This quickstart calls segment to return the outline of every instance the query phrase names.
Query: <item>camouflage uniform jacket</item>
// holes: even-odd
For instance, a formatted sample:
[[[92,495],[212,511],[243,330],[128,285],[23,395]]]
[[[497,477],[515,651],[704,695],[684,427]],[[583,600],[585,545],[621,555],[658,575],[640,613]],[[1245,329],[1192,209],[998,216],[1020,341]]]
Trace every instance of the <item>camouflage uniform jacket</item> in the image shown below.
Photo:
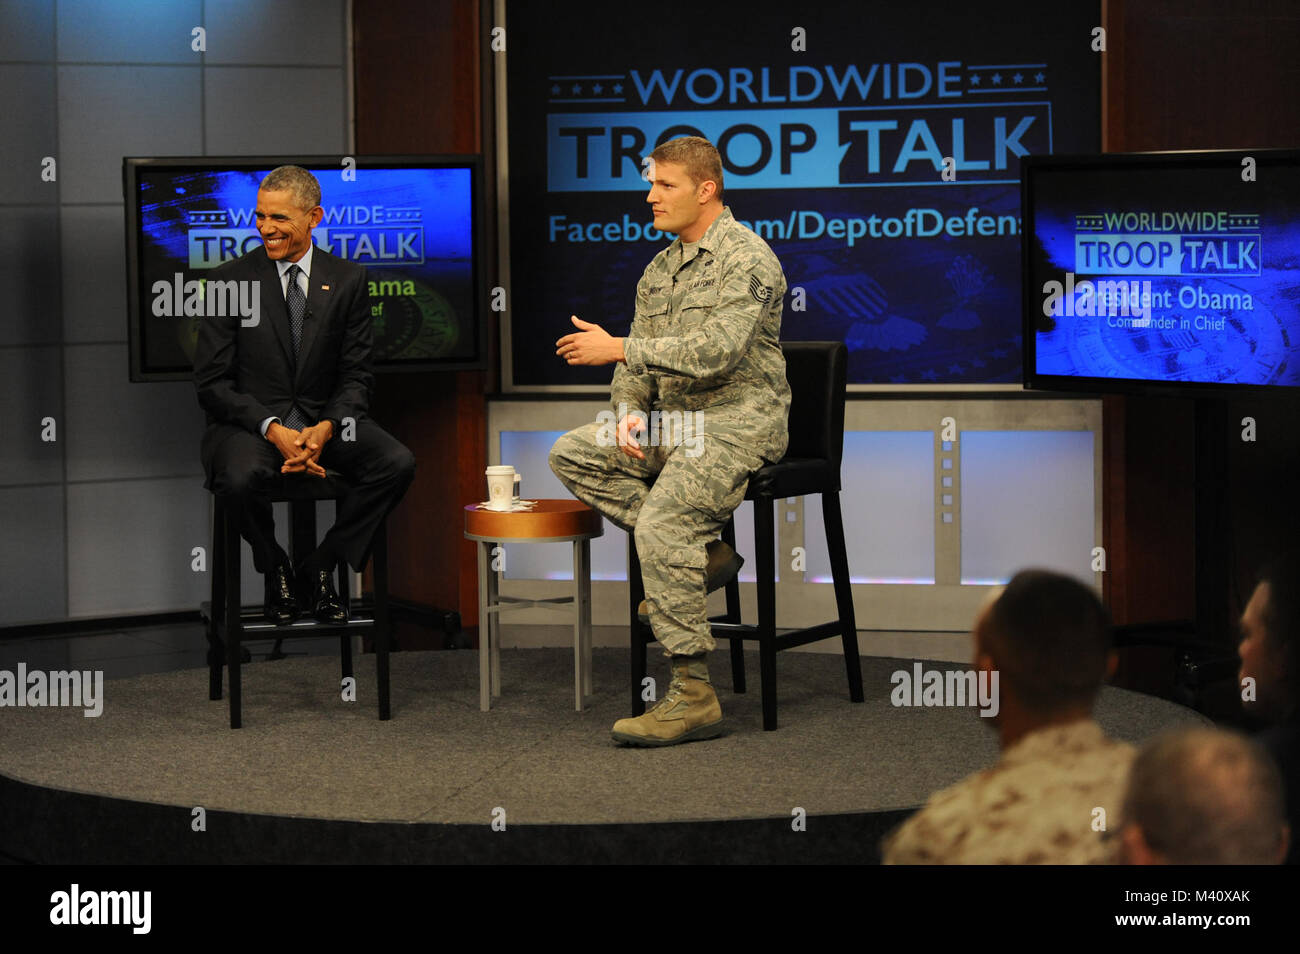
[[[711,423],[725,427],[769,461],[779,460],[786,450],[790,392],[779,342],[783,297],[787,288],[779,261],[764,240],[734,219],[729,208],[724,208],[700,239],[694,255],[684,260],[680,237],[657,255],[647,267],[637,287],[636,308],[631,330],[624,342],[625,364],[617,365],[612,382],[612,403],[617,416],[621,405],[628,410],[704,410]]]
[[[884,840],[883,861],[887,864],[1068,864],[1109,863],[1113,854],[1101,831],[1094,830],[1095,808],[1104,808],[1106,828],[1118,827],[1120,809],[1129,770],[1136,753],[1132,745],[1107,738],[1095,721],[1083,720],[1033,731],[1005,750],[997,764],[933,795],[924,807]]]

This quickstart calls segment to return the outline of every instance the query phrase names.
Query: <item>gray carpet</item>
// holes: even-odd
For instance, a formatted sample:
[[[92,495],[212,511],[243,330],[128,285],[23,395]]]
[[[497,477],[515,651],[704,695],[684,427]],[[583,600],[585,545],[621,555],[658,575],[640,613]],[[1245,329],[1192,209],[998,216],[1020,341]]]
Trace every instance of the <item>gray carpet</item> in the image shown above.
[[[734,696],[725,652],[714,654],[714,679],[729,725],[719,740],[651,750],[619,748],[608,739],[611,723],[627,714],[627,651],[598,648],[594,658],[595,700],[583,714],[573,710],[571,649],[504,650],[503,694],[489,714],[478,711],[477,652],[405,652],[392,655],[392,721],[376,719],[373,656],[358,659],[358,702],[340,701],[338,659],[311,656],[244,666],[244,729],[229,730],[227,702],[208,702],[206,670],[198,669],[106,681],[103,716],[85,719],[80,709],[6,709],[0,742],[0,773],[41,786],[162,804],[261,814],[371,821],[489,824],[494,808],[505,808],[507,821],[519,824],[645,822],[788,817],[796,805],[814,814],[884,811],[916,807],[932,792],[996,760],[996,735],[972,709],[892,707],[890,673],[911,667],[912,660],[862,659],[866,702],[851,705],[840,656],[784,652],[778,659],[780,729],[762,732],[756,653],[747,654],[749,693]],[[1188,709],[1151,697],[1108,687],[1099,699],[1098,719],[1109,732],[1136,744],[1169,727],[1209,721]],[[665,683],[667,669],[652,652],[651,673]]]

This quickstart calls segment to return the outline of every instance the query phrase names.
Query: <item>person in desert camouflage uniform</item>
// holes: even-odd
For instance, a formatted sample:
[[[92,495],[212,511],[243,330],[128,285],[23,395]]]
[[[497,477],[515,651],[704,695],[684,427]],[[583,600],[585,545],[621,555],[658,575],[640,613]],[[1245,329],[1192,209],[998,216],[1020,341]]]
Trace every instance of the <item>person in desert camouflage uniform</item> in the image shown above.
[[[1107,615],[1095,593],[1079,581],[1040,569],[1019,572],[978,618],[974,630],[977,670],[999,673],[999,706],[996,718],[1002,753],[997,764],[933,795],[922,808],[885,839],[882,852],[885,864],[1058,864],[1113,863],[1118,857],[1102,826],[1118,826],[1127,777],[1136,752],[1130,744],[1109,739],[1090,715],[1095,696],[1114,666]]]
[[[673,682],[655,707],[638,718],[618,720],[613,729],[614,740],[635,745],[660,745],[716,736],[721,730],[721,709],[708,677],[707,654],[715,647],[706,613],[706,593],[732,578],[742,561],[716,537],[744,496],[750,475],[766,462],[777,462],[786,451],[790,395],[779,338],[785,281],[779,262],[764,240],[736,221],[722,201],[722,170],[718,152],[706,139],[685,137],[659,145],[646,169],[656,228],[679,236],[648,265],[637,287],[635,317],[627,338],[612,338],[598,326],[573,318],[577,331],[558,340],[556,353],[575,366],[617,363],[611,387],[612,414],[562,436],[551,450],[550,466],[569,491],[635,536],[652,630],[672,661]]]

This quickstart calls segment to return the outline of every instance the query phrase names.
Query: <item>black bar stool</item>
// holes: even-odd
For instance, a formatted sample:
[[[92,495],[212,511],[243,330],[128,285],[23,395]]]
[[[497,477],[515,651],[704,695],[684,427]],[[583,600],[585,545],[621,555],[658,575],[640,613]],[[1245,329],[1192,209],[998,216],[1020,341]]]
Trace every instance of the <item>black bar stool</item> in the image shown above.
[[[839,496],[845,413],[847,349],[843,342],[782,342],[792,396],[789,418],[789,447],[781,462],[764,466],[752,476],[744,499],[754,501],[758,625],[742,623],[738,581],[725,586],[727,613],[710,619],[715,639],[730,639],[734,692],[746,692],[743,640],[759,642],[763,724],[768,731],[777,729],[776,652],[837,636],[842,639],[851,702],[863,702],[862,676]],[[776,542],[774,513],[776,499],[820,493],[838,615],[836,620],[778,635],[775,626]],[[634,536],[630,534],[628,566],[631,643],[631,695],[633,716],[643,713],[642,684],[647,672],[646,646],[655,640],[650,627],[639,621],[637,612],[644,590]],[[722,539],[735,547],[734,519],[723,528]]]
[[[359,630],[372,634],[376,656],[379,720],[391,719],[389,675],[390,621],[388,599],[386,520],[378,525],[372,545],[374,599],[369,616],[351,604],[345,563],[339,562],[336,587],[349,618],[346,624],[328,626],[308,617],[287,626],[275,626],[264,619],[261,606],[241,607],[241,541],[236,510],[224,497],[213,495],[213,540],[211,601],[200,606],[207,626],[210,700],[221,700],[223,656],[229,672],[231,729],[241,728],[241,641],[246,633],[278,640],[288,637],[321,635],[324,631],[339,633],[343,679],[353,676],[351,634]],[[341,475],[328,469],[325,478],[299,474],[282,475],[264,492],[269,501],[289,503],[291,526],[289,556],[295,566],[316,548],[316,501],[334,499],[336,514],[339,500],[350,487]]]

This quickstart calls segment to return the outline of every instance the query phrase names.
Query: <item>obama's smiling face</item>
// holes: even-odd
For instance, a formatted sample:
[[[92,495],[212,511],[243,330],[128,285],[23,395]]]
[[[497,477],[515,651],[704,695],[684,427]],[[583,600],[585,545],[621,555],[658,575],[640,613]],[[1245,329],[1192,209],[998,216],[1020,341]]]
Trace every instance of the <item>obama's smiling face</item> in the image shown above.
[[[311,231],[322,219],[323,211],[319,205],[309,209],[302,209],[296,204],[293,193],[288,190],[258,190],[255,214],[258,230],[270,259],[298,262],[312,245]]]

